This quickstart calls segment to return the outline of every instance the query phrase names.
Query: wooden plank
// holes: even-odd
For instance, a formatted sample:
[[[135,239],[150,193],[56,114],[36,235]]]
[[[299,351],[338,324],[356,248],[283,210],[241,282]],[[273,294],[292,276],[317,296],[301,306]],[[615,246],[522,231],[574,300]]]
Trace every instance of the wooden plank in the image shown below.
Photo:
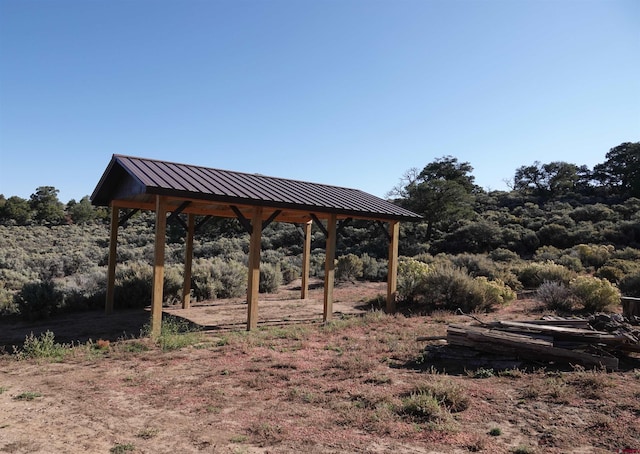
[[[193,249],[195,226],[195,215],[191,214],[188,214],[187,229],[187,235],[185,249],[185,258],[184,277],[182,299],[182,308],[186,309],[190,307],[191,297],[191,281],[192,269]]]
[[[640,298],[630,297],[622,297],[621,300],[623,310],[623,314],[626,318],[631,319],[634,317],[640,317]]]
[[[247,311],[247,330],[252,330],[257,328],[258,314],[258,303],[259,289],[260,267],[261,244],[262,222],[262,217],[263,207],[254,207],[252,215],[249,258],[248,269],[248,279],[247,300],[248,306]]]
[[[113,205],[111,209],[109,254],[108,259],[107,284],[105,307],[105,313],[110,314],[113,312],[115,291],[115,276],[117,257],[117,245],[119,221],[119,208]]]
[[[489,326],[502,329],[509,329],[519,331],[537,332],[551,334],[560,339],[578,339],[582,341],[587,341],[607,343],[621,343],[626,342],[626,338],[623,336],[614,335],[607,332],[568,327],[563,327],[548,325],[533,324],[529,323],[508,321],[499,321],[486,324]]]
[[[153,279],[151,313],[151,338],[158,338],[161,332],[163,293],[164,271],[164,261],[166,228],[166,197],[160,196],[156,196],[156,217]]]
[[[399,222],[391,221],[389,224],[389,236],[390,238],[388,252],[388,265],[387,288],[386,313],[395,313],[396,309],[397,291],[397,278],[398,256],[399,230]]]
[[[546,315],[544,319],[538,320],[512,320],[515,321],[539,325],[544,325],[563,326],[586,329],[590,329],[591,328],[588,320],[580,318],[546,318]]]
[[[549,361],[555,360],[579,363],[586,366],[602,366],[615,370],[619,367],[619,362],[617,358],[590,354],[590,353],[554,347],[552,343],[546,340],[532,338],[526,335],[473,326],[450,325],[447,332],[447,339],[450,344],[455,345],[466,346],[489,353],[500,353],[504,351],[517,354],[522,359],[531,359]],[[452,335],[448,335],[450,330]]]
[[[309,221],[304,224],[304,242],[302,262],[301,292],[301,299],[307,299],[309,296],[309,286],[310,264],[311,243],[312,221]]]
[[[332,318],[333,308],[333,293],[335,281],[335,264],[337,228],[336,224],[337,222],[336,215],[332,214],[328,221],[327,228],[326,247],[324,287],[324,300],[323,321],[326,322]]]

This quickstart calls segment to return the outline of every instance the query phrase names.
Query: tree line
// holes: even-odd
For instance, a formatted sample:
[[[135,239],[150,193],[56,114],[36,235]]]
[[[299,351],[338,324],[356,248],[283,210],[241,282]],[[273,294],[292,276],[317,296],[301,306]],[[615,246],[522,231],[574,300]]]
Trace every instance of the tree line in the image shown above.
[[[640,143],[625,143],[610,150],[605,161],[592,169],[562,162],[538,163],[517,168],[510,191],[486,191],[475,184],[471,165],[448,155],[428,163],[423,170],[410,169],[389,195],[397,203],[425,216],[423,222],[401,223],[398,280],[401,304],[422,304],[449,309],[477,310],[507,303],[521,290],[541,290],[540,297],[552,307],[560,300],[571,308],[594,308],[584,299],[585,291],[609,296],[600,300],[606,305],[615,305],[620,293],[640,297],[640,174],[639,169]],[[54,187],[39,187],[29,199],[0,197],[0,315],[21,315],[30,319],[48,316],[60,311],[99,307],[104,303],[109,236],[108,209],[92,207],[88,197],[62,205]],[[207,222],[195,237],[192,280],[193,300],[240,297],[245,290],[248,236],[236,219],[216,218]],[[150,299],[155,217],[149,212],[139,212],[129,219],[118,236],[118,263],[116,281],[116,306],[147,305]],[[337,239],[337,281],[386,280],[388,243],[378,224],[359,219],[344,225]],[[262,233],[261,291],[270,291],[300,276],[303,240],[298,225],[272,222]],[[180,223],[169,223],[167,230],[165,288],[165,304],[172,304],[181,297],[185,233]],[[312,230],[311,275],[322,278],[324,271],[325,236],[315,225]]]

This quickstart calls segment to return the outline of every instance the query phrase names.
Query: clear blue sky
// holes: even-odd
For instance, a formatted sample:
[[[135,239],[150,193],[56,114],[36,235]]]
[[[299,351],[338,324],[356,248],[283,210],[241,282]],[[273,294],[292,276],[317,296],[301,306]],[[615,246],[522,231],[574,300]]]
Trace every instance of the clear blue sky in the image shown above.
[[[91,194],[113,153],[117,153],[352,187],[383,197],[410,167],[421,167],[447,154],[472,164],[476,183],[487,189],[504,189],[518,167],[538,162],[563,161],[591,166],[604,161],[607,150],[623,142],[640,140],[640,2],[636,0],[566,1],[296,0],[79,0],[0,0],[0,194],[27,198],[40,186],[55,186],[63,203]]]

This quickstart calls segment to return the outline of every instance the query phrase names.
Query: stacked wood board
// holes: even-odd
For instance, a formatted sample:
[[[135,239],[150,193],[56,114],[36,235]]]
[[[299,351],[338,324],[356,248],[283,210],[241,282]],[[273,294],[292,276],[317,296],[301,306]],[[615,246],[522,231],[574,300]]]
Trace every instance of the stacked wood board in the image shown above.
[[[478,351],[515,357],[525,360],[562,362],[590,367],[605,367],[612,370],[617,370],[619,366],[619,356],[634,352],[640,352],[640,335],[633,330],[623,329],[624,324],[620,324],[621,328],[610,331],[594,330],[588,319],[565,319],[557,317],[549,317],[541,320],[523,321],[498,321],[474,325],[456,324],[449,325],[447,331],[447,341],[449,345],[471,348]]]

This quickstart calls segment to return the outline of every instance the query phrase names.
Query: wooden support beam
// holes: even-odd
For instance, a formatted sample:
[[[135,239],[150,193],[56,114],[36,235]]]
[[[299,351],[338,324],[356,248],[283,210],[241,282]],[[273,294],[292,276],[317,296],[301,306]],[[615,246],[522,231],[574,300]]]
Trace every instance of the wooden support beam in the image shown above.
[[[119,220],[119,226],[124,226],[129,219],[138,212],[141,211],[137,208],[133,208],[135,209],[131,209],[128,213],[125,214],[121,220]]]
[[[379,229],[385,236],[388,240],[390,243],[392,240],[392,236],[387,230],[384,225],[381,221],[378,220],[374,222],[378,227]]]
[[[328,231],[317,216],[314,213],[310,213],[310,216],[320,230],[324,233],[325,237],[328,237],[329,233]],[[336,218],[335,215],[332,215],[335,221]]]
[[[204,227],[207,223],[213,219],[213,216],[209,215],[207,215],[198,222],[195,227],[194,233],[200,231],[200,229]]]
[[[308,221],[304,226],[304,242],[302,262],[301,296],[301,299],[307,299],[309,295],[309,285],[310,263],[311,241],[312,221]]]
[[[261,227],[262,229],[263,230],[275,220],[282,212],[282,210],[275,210],[266,220],[262,221]]]
[[[192,270],[193,248],[195,225],[195,214],[188,214],[187,231],[187,235],[185,247],[185,259],[184,278],[182,300],[182,308],[186,309],[190,307],[191,297],[191,276]]]
[[[247,330],[257,329],[258,313],[258,303],[259,287],[260,269],[261,235],[262,231],[261,226],[263,208],[256,205],[253,209],[251,224],[251,231],[248,270],[248,278],[247,301],[248,305],[247,322]]]
[[[167,224],[168,224],[175,221],[175,222],[179,222],[183,227],[186,231],[189,227],[178,217],[180,213],[182,213],[186,207],[187,208],[192,202],[190,201],[185,201],[181,203],[179,207],[174,210],[168,218],[167,220]]]
[[[109,314],[113,313],[115,289],[115,276],[117,257],[117,244],[119,221],[119,208],[115,206],[111,206],[111,213],[110,237],[108,263],[106,296],[105,307],[105,313]]]
[[[331,320],[333,311],[333,293],[335,281],[335,265],[336,243],[337,232],[336,223],[337,222],[336,215],[332,213],[329,217],[327,228],[325,269],[324,288],[324,306],[323,321],[326,322]]]
[[[349,217],[342,220],[338,223],[337,229],[337,233],[338,235],[342,234],[343,231],[345,227],[353,221],[353,218]]]
[[[235,214],[238,220],[241,224],[245,230],[245,231],[251,235],[253,230],[252,227],[251,223],[236,206],[232,205],[230,205],[230,207]],[[258,224],[261,224],[261,218],[258,222]]]
[[[165,196],[156,196],[156,208],[155,245],[152,294],[151,311],[151,337],[155,338],[159,337],[161,333],[162,311],[163,294],[164,272],[164,263],[166,224],[167,219],[166,214],[167,201]]]
[[[399,222],[395,221],[390,221],[388,234],[390,238],[388,253],[388,265],[387,288],[386,313],[394,313],[396,309],[397,291],[397,279],[398,257],[399,229]]]

